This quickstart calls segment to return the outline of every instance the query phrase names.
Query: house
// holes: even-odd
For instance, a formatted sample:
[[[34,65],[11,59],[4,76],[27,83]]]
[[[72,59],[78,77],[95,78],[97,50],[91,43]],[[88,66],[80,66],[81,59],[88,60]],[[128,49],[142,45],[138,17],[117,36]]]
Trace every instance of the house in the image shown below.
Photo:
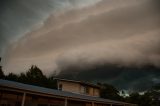
[[[57,86],[58,90],[71,92],[74,93],[87,95],[99,97],[100,95],[100,86],[85,82],[79,81],[70,80],[62,79],[56,79],[57,81]]]
[[[4,80],[0,79],[0,106],[135,106],[137,105],[133,104],[122,102],[106,99],[101,98],[97,96],[93,96],[84,94],[80,94],[67,91],[63,91],[68,89],[65,88],[64,81],[62,84],[61,90],[49,89],[47,88],[30,85],[16,82],[12,81]],[[60,85],[60,82],[59,83]]]

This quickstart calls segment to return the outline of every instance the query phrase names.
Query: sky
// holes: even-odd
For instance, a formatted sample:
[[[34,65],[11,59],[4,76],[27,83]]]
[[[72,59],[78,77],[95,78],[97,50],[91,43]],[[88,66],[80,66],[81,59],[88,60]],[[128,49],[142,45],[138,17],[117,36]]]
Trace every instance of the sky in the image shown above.
[[[16,73],[25,72],[28,70],[31,65],[37,65],[48,76],[53,74],[62,77],[84,80],[106,82],[112,84],[121,89],[127,89],[144,90],[157,83],[160,83],[160,19],[159,8],[160,3],[159,0],[13,0],[15,1],[7,0],[1,0],[0,7],[0,54],[2,58],[2,66],[6,74],[10,72]]]

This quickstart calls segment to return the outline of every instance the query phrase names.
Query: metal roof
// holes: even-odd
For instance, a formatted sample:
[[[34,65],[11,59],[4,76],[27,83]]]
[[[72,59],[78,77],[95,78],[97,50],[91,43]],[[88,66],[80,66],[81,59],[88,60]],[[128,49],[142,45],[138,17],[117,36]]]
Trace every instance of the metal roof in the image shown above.
[[[115,101],[113,100],[105,99],[97,97],[85,95],[73,93],[64,91],[60,91],[58,90],[52,89],[41,87],[36,86],[32,85],[25,84],[17,82],[5,80],[0,79],[0,87],[8,87],[13,89],[24,90],[32,92],[47,94],[56,96],[67,97],[78,99],[93,101],[101,102],[110,103],[124,104],[128,104],[129,103]]]

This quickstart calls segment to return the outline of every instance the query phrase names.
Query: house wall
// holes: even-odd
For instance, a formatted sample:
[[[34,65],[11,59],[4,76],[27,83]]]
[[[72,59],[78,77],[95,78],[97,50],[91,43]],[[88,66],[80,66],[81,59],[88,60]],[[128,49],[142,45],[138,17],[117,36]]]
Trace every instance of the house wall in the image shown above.
[[[68,105],[66,106],[138,106],[136,105],[130,104],[126,105],[122,104],[116,105],[113,103],[98,103],[95,101],[89,100],[91,101],[84,101],[80,99],[68,98],[70,97],[59,98],[58,96],[56,97],[57,96],[52,97],[52,95],[47,95],[49,96],[42,94],[36,93],[34,94],[33,92],[29,93],[30,92],[26,93],[24,106],[65,106],[65,102],[67,99]],[[4,90],[0,89],[0,106],[22,106],[21,103],[22,105],[23,92],[20,90],[15,91],[11,89],[12,90],[6,90],[8,89]]]
[[[89,95],[94,96],[94,88],[90,87],[89,88]]]
[[[22,97],[23,96],[17,93],[16,95],[16,93],[6,92],[2,91],[4,92],[0,91],[0,106],[21,106]]]
[[[52,98],[40,96],[34,95],[30,95],[32,94],[28,95],[28,93],[25,98],[25,102],[24,106],[64,106],[64,99]],[[14,92],[10,92],[0,91],[0,106],[21,106],[22,102],[23,95],[22,93],[20,94]]]
[[[100,90],[98,88],[90,87],[89,88],[89,95],[94,96],[98,96],[99,98],[100,94]]]
[[[63,81],[58,81],[57,85],[58,83],[58,87],[60,85],[62,85],[62,91],[66,91],[75,93],[84,94],[90,95],[93,96],[98,96],[99,98],[100,94],[100,90],[98,88],[90,86],[80,84],[80,83],[73,82]],[[87,89],[90,91],[86,92],[86,90]]]
[[[96,96],[100,97],[100,89],[96,88],[94,88],[94,96]]]
[[[67,91],[75,93],[81,93],[81,85],[78,83],[69,82],[63,81],[58,81],[58,87],[61,83],[62,85],[62,91]]]

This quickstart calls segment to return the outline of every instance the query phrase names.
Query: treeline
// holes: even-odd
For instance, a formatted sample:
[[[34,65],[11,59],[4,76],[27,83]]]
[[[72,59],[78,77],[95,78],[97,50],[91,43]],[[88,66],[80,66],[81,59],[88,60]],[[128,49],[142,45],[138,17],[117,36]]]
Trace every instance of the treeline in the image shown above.
[[[100,95],[103,99],[104,98],[121,101],[138,104],[138,106],[160,106],[160,84],[156,84],[158,85],[152,87],[152,89],[150,89],[143,94],[141,96],[138,92],[130,93],[128,97],[120,96],[120,91],[116,88],[114,86],[107,84],[103,84],[99,83],[97,84],[101,86],[101,91]],[[17,74],[11,73],[10,73],[7,75],[5,75],[3,71],[1,65],[0,68],[0,79],[11,80],[11,81],[15,81],[23,83],[28,84],[45,87],[53,89],[57,89],[56,86],[56,81],[54,76],[49,77],[45,76],[41,70],[37,66],[33,65],[29,70],[24,73]],[[122,94],[124,93],[122,90]]]
[[[18,74],[10,73],[8,75],[4,75],[4,72],[3,72],[1,67],[0,72],[0,78],[2,79],[14,81],[23,83],[28,84],[39,86],[44,87],[55,89],[56,89],[56,82],[54,78],[55,77],[46,77],[43,73],[37,66],[33,65],[27,72]]]
[[[124,96],[126,95],[124,91],[121,91],[118,90],[118,89],[111,85],[105,84],[101,84],[101,94],[100,94],[102,98],[106,98],[109,99],[122,101],[130,103],[138,104],[138,106],[160,106],[160,84],[158,84],[154,86],[150,89],[146,91],[142,94],[141,94],[137,92],[133,92],[128,95],[130,96]],[[121,96],[120,93],[120,92],[121,92]]]

